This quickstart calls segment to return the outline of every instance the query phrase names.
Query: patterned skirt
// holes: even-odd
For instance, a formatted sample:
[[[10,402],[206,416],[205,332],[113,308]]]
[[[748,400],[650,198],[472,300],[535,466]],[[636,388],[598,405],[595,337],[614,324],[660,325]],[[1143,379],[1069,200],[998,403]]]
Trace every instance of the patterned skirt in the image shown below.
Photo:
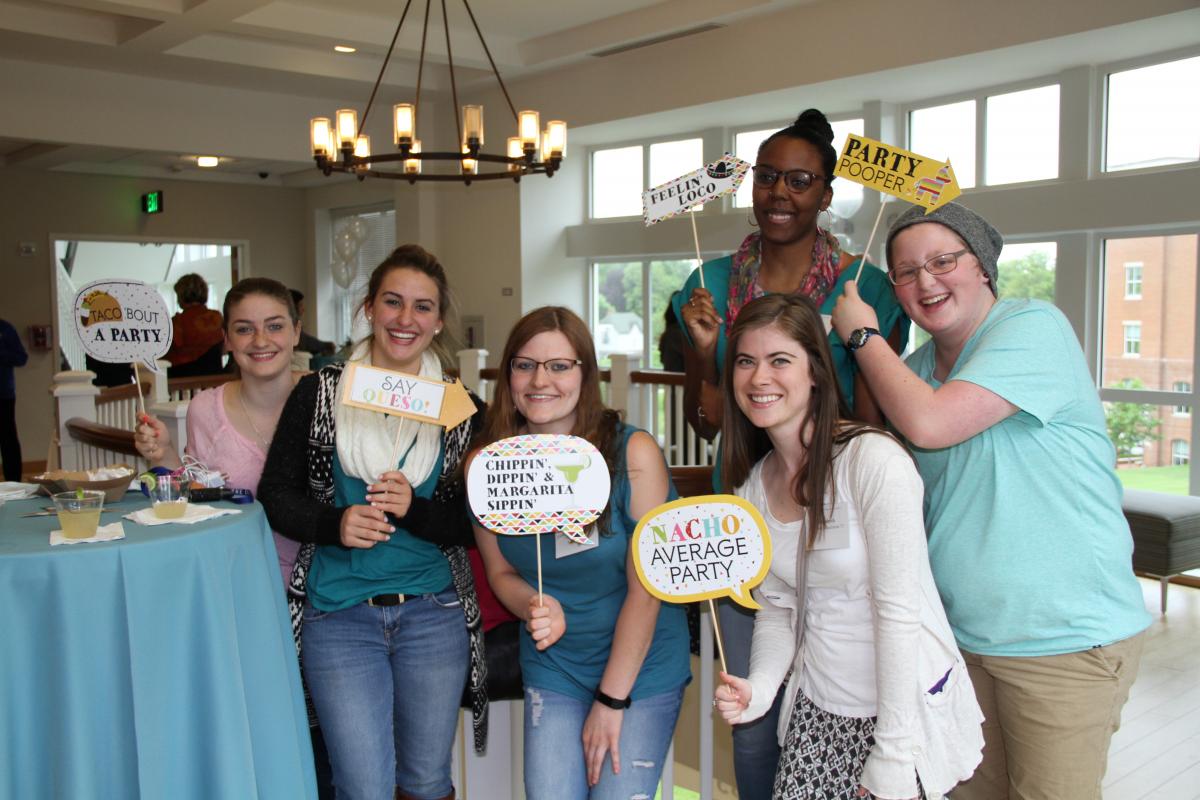
[[[857,791],[863,767],[873,745],[874,717],[858,718],[841,716],[819,709],[800,690],[796,696],[781,752],[772,795],[773,800],[860,800]],[[918,784],[919,797],[925,797]]]

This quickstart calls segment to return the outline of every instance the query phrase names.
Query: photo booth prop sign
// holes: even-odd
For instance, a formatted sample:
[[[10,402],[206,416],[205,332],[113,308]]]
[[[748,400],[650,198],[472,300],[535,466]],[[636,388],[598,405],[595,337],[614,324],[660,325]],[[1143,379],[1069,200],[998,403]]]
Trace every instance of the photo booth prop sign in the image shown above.
[[[469,394],[460,381],[448,383],[351,362],[345,369],[342,402],[348,405],[444,426],[448,431],[471,417],[476,409]]]
[[[849,133],[833,174],[855,182],[864,186],[924,207],[927,213],[959,196],[961,192],[950,163],[938,161],[862,136]]]
[[[584,529],[599,517],[609,500],[610,481],[607,463],[597,449],[585,439],[568,435],[533,434],[507,438],[492,444],[480,451],[472,462],[467,475],[467,487],[470,506],[480,524],[499,535],[528,535],[559,531],[576,543],[590,543]]]
[[[154,287],[138,281],[122,280],[100,280],[88,284],[79,291],[74,300],[75,329],[87,354],[100,361],[110,363],[141,363],[154,372],[160,371],[156,361],[170,350],[173,332],[171,318],[164,300]]]
[[[640,580],[650,594],[666,602],[683,603],[727,596],[745,608],[760,609],[748,590],[759,584],[767,574],[771,558],[771,541],[762,514],[748,502],[734,495],[710,495],[679,499],[659,506],[643,517],[635,530],[632,548],[635,566]]]
[[[736,192],[751,165],[727,152],[722,158],[708,165],[643,192],[643,220],[647,226],[687,212],[692,208],[727,194]]]

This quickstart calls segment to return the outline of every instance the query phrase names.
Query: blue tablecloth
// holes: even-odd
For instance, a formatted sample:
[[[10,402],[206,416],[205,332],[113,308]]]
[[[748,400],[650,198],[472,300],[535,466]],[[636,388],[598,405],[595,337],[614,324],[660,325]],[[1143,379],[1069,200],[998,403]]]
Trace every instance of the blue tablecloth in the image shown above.
[[[55,516],[20,518],[48,504],[46,497],[0,505],[0,798],[195,800],[316,797],[311,747],[298,667],[273,540],[260,505],[240,506],[242,513],[191,525],[142,526],[124,519],[125,540],[49,547],[49,531],[58,527]],[[146,500],[133,492],[113,508],[125,513],[145,506]],[[104,513],[102,525],[121,517]]]

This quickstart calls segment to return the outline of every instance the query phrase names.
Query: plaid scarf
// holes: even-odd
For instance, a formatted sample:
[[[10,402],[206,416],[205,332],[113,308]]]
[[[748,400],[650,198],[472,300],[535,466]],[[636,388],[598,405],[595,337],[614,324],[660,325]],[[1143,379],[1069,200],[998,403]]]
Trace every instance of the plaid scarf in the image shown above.
[[[766,294],[757,280],[760,266],[761,233],[756,231],[748,235],[732,258],[726,321],[727,330],[732,327],[743,305]],[[840,261],[840,248],[835,236],[819,227],[812,251],[812,265],[798,293],[811,299],[819,308],[825,301],[838,279],[838,265]]]

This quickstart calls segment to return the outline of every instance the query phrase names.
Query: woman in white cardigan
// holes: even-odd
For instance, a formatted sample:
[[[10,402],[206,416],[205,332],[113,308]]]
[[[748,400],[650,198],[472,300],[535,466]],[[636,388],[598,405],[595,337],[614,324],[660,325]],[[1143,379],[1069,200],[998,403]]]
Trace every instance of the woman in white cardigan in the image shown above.
[[[760,509],[771,532],[774,555],[769,574],[754,594],[762,607],[756,617],[749,677],[722,676],[714,703],[729,723],[751,722],[767,710],[784,680],[788,683],[778,732],[782,751],[773,793],[775,800],[832,800],[836,798],[939,798],[973,772],[980,759],[982,717],[934,584],[928,562],[922,514],[923,486],[911,457],[891,435],[852,421],[840,395],[822,320],[812,303],[799,296],[769,295],[746,305],[728,335],[723,469],[729,485]]]

